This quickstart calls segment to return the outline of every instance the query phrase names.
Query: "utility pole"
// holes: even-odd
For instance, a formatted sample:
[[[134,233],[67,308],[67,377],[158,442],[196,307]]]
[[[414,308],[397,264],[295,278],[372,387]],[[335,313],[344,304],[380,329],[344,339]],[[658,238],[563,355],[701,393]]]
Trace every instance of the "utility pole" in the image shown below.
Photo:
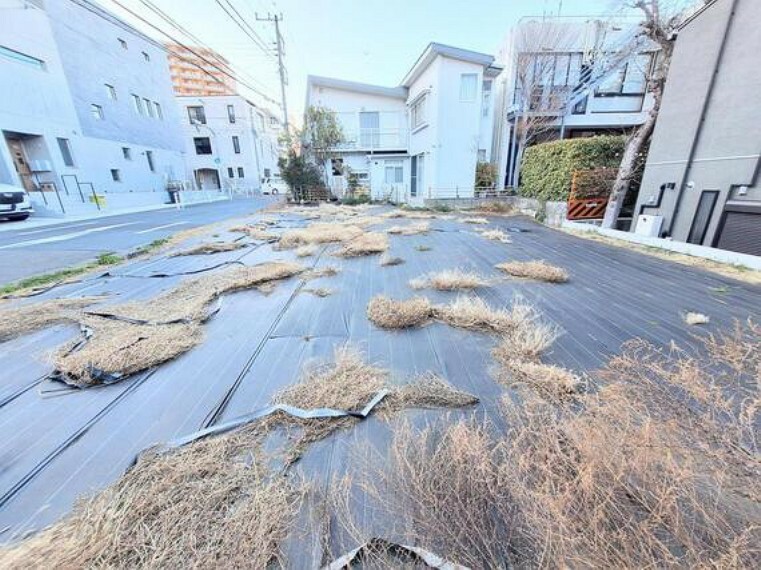
[[[279,25],[283,18],[282,14],[272,16],[268,13],[267,18],[261,18],[255,13],[256,21],[274,22],[276,37],[276,44],[281,90],[281,101],[283,112],[284,126],[287,134],[289,130],[289,123],[287,107],[285,86],[287,85],[287,79],[286,72],[283,60],[284,52],[284,43],[280,32]]]

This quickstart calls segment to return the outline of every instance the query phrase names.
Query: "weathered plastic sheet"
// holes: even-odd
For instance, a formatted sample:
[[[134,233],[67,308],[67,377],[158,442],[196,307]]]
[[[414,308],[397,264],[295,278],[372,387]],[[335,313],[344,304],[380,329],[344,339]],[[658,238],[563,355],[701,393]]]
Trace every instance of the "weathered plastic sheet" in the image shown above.
[[[393,557],[404,557],[418,563],[424,563],[427,567],[439,570],[469,570],[469,567],[450,562],[431,552],[422,548],[395,543],[381,538],[373,538],[359,547],[338,558],[326,566],[321,570],[343,570],[361,562],[365,554],[370,551],[379,552],[384,552]]]

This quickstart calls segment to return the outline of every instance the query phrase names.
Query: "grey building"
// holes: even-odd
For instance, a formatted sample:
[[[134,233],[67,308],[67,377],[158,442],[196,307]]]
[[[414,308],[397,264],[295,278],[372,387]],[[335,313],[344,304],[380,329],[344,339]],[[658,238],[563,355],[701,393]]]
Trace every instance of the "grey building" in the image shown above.
[[[757,0],[714,0],[693,15],[679,30],[665,91],[647,160],[637,204],[637,213],[663,217],[660,235],[681,241],[761,256],[761,188],[757,185],[761,160],[761,74],[758,70],[758,59],[761,52],[761,3]]]

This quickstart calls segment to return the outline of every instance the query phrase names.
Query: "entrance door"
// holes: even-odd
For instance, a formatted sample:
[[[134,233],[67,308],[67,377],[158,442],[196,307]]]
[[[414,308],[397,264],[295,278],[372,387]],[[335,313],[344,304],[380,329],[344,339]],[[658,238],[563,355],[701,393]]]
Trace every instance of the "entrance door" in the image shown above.
[[[702,191],[687,241],[690,243],[701,245],[703,242],[711,220],[719,192],[715,190]]]
[[[16,171],[18,174],[24,188],[30,192],[36,190],[32,175],[32,172],[27,161],[22,141],[19,139],[7,139],[8,147],[12,157]]]
[[[200,190],[219,190],[221,187],[219,174],[217,170],[211,169],[198,169],[196,172],[196,181]]]

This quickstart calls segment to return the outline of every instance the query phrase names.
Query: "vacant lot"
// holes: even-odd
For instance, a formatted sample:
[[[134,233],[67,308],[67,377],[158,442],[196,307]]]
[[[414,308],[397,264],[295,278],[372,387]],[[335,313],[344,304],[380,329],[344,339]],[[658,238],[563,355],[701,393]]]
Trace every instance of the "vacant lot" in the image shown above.
[[[703,354],[699,338],[761,317],[761,287],[558,232],[517,217],[487,217],[487,224],[466,223],[456,215],[418,214],[426,220],[391,217],[385,208],[295,209],[253,216],[245,222],[258,230],[199,235],[176,247],[179,252],[217,241],[245,246],[203,247],[204,255],[162,255],[112,268],[109,275],[88,277],[32,297],[6,301],[1,311],[52,299],[96,297],[90,312],[141,318],[140,326],[192,327],[194,336],[163,364],[140,368],[139,333],[130,348],[129,376],[81,389],[47,378],[81,334],[76,324],[107,316],[41,318],[46,327],[3,342],[0,360],[0,459],[0,540],[9,543],[62,519],[80,498],[115,483],[144,449],[224,423],[277,402],[305,408],[349,406],[316,393],[294,401],[287,388],[297,383],[316,361],[333,361],[335,350],[349,344],[372,369],[353,372],[370,394],[390,389],[385,402],[365,419],[343,418],[338,430],[298,425],[287,441],[299,444],[279,460],[254,458],[273,472],[240,476],[241,485],[265,482],[278,503],[249,506],[253,515],[292,508],[295,515],[266,530],[237,523],[236,530],[268,540],[264,559],[277,556],[293,567],[316,567],[374,537],[398,541],[411,540],[454,561],[475,566],[513,555],[512,563],[536,563],[532,556],[491,550],[480,559],[457,557],[464,545],[478,551],[478,544],[432,534],[428,545],[418,529],[391,525],[386,517],[399,515],[383,508],[395,478],[377,479],[375,488],[359,482],[391,452],[396,466],[414,446],[416,430],[475,417],[499,432],[521,423],[505,411],[506,400],[519,401],[527,395],[513,384],[529,385],[542,402],[561,406],[577,392],[596,391],[598,372],[633,338],[665,348],[673,341],[689,354]],[[203,315],[166,325],[151,309],[197,286],[180,284],[239,268],[273,262],[299,263],[282,278],[241,288],[224,287],[184,301],[188,307],[204,306]],[[368,304],[379,294],[394,301],[425,297],[424,315],[403,328],[382,328],[367,319]],[[220,461],[239,462],[241,450],[260,444],[269,453],[287,444],[270,426],[247,442],[226,442]],[[464,296],[477,297],[498,315],[499,328],[473,318],[466,324],[450,315]],[[653,549],[636,563],[684,563],[691,544]],[[461,432],[441,436],[441,446],[476,446],[480,437],[473,424],[461,424]],[[605,565],[624,561],[612,558],[572,560],[573,544],[554,550],[550,563]],[[558,269],[548,283],[546,273],[499,270],[497,264],[542,261]],[[757,496],[751,485],[738,508],[758,524]],[[430,374],[448,384],[441,394],[391,389],[404,385],[431,387]],[[744,556],[743,535],[729,521],[724,531]],[[299,499],[294,499],[271,479],[285,472]],[[514,325],[518,322],[541,323],[547,342],[528,337],[539,333]],[[504,463],[471,449],[473,461],[505,469]],[[146,554],[146,558],[113,558],[106,563],[162,563]],[[708,316],[708,323],[691,326],[684,321],[688,312]],[[137,468],[136,478],[175,472],[170,470]],[[730,546],[704,543],[703,548],[731,556]],[[754,421],[736,446],[757,435]],[[749,332],[746,349],[758,349],[758,337]],[[563,384],[560,391],[541,382],[549,377]],[[535,548],[531,538],[521,537],[521,548]],[[543,406],[534,417],[553,418]],[[747,382],[744,368],[736,372],[740,383]],[[414,465],[406,465],[408,476],[419,475]],[[461,392],[480,400],[474,408]],[[167,556],[163,563],[180,564],[184,561]],[[418,485],[441,484],[418,477]],[[403,492],[421,491],[410,484]]]

